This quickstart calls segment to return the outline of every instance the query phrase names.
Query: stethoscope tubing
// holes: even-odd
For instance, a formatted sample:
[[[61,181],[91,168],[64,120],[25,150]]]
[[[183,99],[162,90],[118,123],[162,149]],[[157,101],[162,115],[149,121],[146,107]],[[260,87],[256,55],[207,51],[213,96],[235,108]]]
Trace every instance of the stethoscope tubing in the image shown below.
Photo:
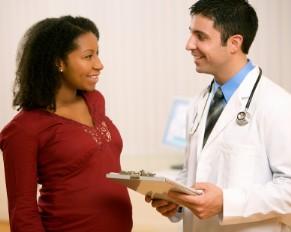
[[[249,115],[248,110],[252,101],[252,99],[257,87],[262,75],[262,70],[259,66],[259,74],[255,83],[252,89],[244,110],[239,112],[237,115],[236,120],[237,124],[241,126],[248,124],[250,117],[250,113]],[[206,101],[206,102],[204,105],[201,116],[195,128],[194,127],[197,116],[197,112],[195,115],[192,123],[192,127],[189,133],[191,135],[193,135],[197,130],[199,126],[201,121],[207,104],[214,82],[214,80],[212,80],[212,81],[208,88],[208,95]]]

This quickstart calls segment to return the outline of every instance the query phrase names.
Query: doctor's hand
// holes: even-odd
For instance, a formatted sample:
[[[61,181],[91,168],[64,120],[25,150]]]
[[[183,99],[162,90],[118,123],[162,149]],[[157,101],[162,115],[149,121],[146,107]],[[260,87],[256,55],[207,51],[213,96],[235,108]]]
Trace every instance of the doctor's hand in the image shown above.
[[[156,208],[156,210],[164,216],[169,217],[171,217],[175,215],[178,209],[178,205],[174,203],[165,200],[155,199],[151,199],[151,197],[150,196],[146,196],[145,199],[146,202],[151,203],[152,207]]]
[[[192,188],[204,190],[202,191],[205,192],[201,195],[196,195],[194,196],[171,191],[168,194],[169,197],[173,199],[178,203],[189,208],[192,212],[194,214],[200,219],[206,219],[215,215],[219,214],[223,209],[223,193],[221,189],[215,185],[214,185],[210,183],[196,183]]]

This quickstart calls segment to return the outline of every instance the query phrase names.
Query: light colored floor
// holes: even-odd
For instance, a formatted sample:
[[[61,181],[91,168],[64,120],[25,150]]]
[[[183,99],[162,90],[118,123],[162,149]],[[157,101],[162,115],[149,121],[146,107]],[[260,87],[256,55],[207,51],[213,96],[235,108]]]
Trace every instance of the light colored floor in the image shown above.
[[[10,231],[9,226],[7,222],[0,221],[0,231],[3,232],[9,232]]]

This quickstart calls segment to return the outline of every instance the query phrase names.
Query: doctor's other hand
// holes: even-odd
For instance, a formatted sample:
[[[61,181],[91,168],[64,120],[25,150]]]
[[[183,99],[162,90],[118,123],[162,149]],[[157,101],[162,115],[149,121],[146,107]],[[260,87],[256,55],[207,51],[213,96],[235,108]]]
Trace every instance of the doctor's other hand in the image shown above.
[[[177,211],[179,206],[176,204],[165,200],[157,199],[153,199],[149,196],[145,196],[145,201],[149,203],[151,203],[152,207],[156,208],[157,211],[164,216],[169,217],[171,217],[175,215]]]
[[[194,196],[171,191],[168,194],[169,197],[173,199],[178,203],[189,208],[192,212],[194,214],[200,219],[206,219],[215,215],[219,214],[223,209],[223,193],[221,189],[215,185],[210,183],[197,183],[192,187],[194,188],[203,190],[203,194]]]

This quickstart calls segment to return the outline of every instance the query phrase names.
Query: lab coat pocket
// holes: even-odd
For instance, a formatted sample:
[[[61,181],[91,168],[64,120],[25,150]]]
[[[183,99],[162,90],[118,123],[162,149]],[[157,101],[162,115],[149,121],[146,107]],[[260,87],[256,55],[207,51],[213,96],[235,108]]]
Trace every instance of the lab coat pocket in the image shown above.
[[[254,146],[243,145],[224,143],[221,147],[220,152],[218,172],[218,181],[220,185],[226,188],[229,187],[243,187],[251,185],[253,183],[255,175],[255,164],[258,159],[259,149]]]

